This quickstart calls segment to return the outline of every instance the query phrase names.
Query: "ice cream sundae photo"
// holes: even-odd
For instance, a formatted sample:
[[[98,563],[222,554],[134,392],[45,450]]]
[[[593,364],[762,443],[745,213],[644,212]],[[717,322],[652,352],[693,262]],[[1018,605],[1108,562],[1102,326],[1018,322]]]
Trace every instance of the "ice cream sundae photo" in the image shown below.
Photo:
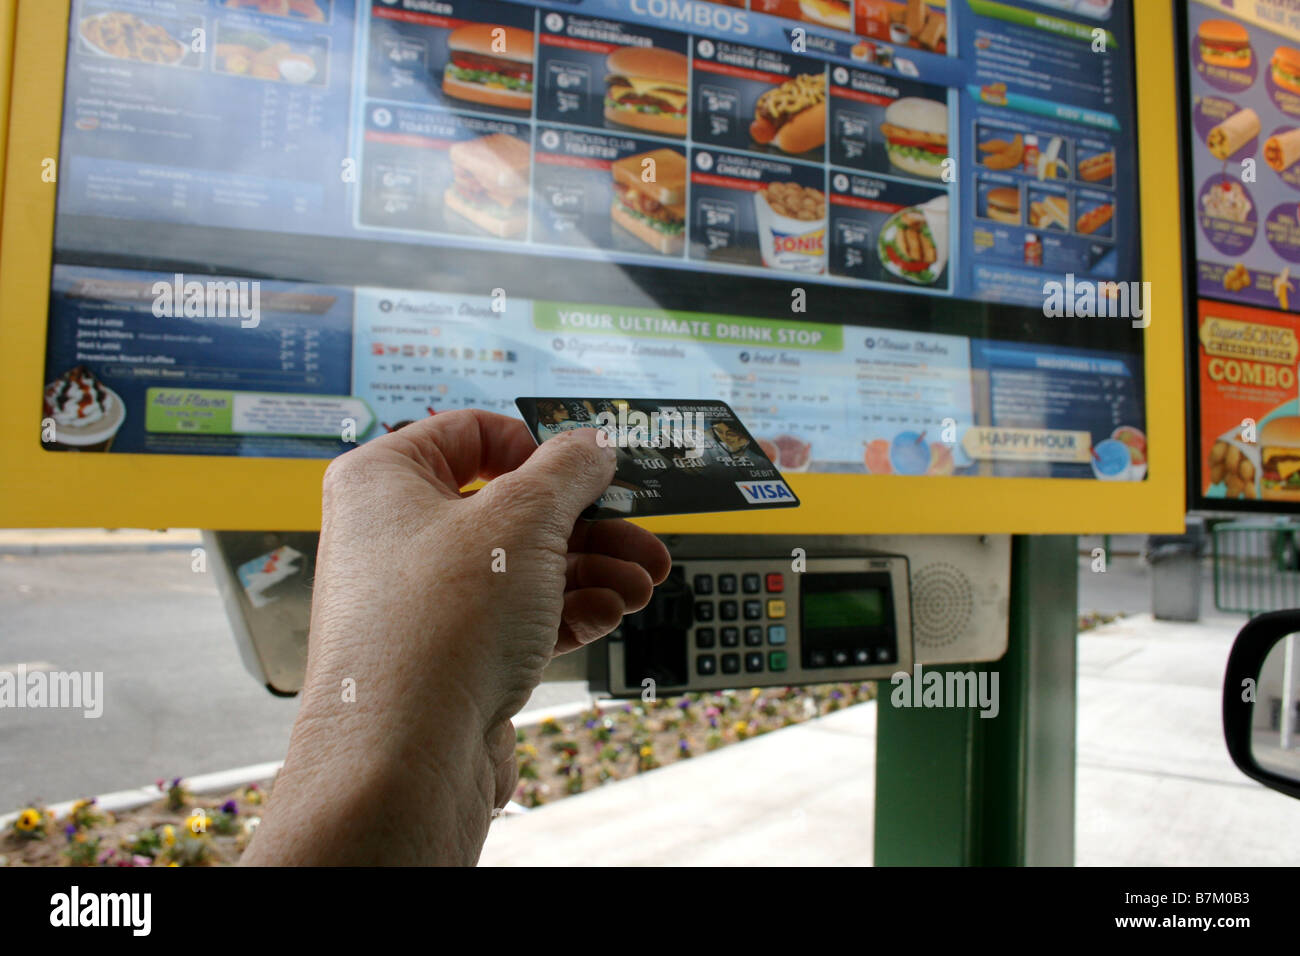
[[[44,445],[48,450],[108,452],[125,418],[125,410],[120,396],[106,386],[85,365],[78,365],[45,387],[43,399],[42,431]]]

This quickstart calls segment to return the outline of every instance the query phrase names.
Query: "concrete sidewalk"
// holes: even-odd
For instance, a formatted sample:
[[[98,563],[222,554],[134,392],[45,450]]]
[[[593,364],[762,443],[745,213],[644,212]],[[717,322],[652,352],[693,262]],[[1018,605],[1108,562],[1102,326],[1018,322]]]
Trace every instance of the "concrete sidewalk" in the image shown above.
[[[1220,724],[1220,688],[1227,653],[1244,617],[1210,616],[1195,624],[1166,623],[1138,614],[1079,636],[1076,856],[1078,865],[1300,865],[1300,803],[1256,784],[1237,772],[1226,754]],[[484,865],[640,865],[869,864],[873,856],[875,702],[857,706],[494,823],[482,856]]]
[[[0,529],[0,555],[35,555],[69,553],[98,553],[114,551],[142,551],[187,550],[201,546],[201,533],[196,529],[149,530],[145,529]]]
[[[871,701],[575,796],[493,823],[480,865],[563,866],[600,865],[666,866],[823,865],[863,865],[872,862],[876,704]]]

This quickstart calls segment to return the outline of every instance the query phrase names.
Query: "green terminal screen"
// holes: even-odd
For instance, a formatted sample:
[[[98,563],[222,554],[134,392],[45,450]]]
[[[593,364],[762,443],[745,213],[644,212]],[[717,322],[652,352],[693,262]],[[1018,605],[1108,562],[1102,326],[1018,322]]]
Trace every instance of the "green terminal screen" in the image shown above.
[[[803,595],[803,620],[805,628],[818,629],[838,629],[858,627],[878,627],[885,624],[884,592],[876,588],[815,592],[805,591]]]

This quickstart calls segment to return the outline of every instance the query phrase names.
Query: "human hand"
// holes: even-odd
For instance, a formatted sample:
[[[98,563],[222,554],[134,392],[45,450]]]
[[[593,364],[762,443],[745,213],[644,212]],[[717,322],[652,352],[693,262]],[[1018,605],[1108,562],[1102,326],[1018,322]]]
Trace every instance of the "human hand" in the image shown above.
[[[503,416],[465,409],[421,420],[339,457],[327,470],[303,704],[267,816],[245,858],[249,862],[472,862],[477,859],[493,809],[505,805],[515,786],[515,734],[509,719],[524,706],[552,656],[589,643],[616,628],[623,615],[641,609],[671,568],[668,551],[654,535],[624,521],[585,522],[577,516],[609,485],[614,473],[614,450],[597,446],[595,429],[575,429],[536,447],[523,424]],[[318,818],[327,802],[349,822],[347,838],[331,839],[293,816],[307,810]],[[479,477],[494,479],[476,492],[462,496],[459,489]],[[340,691],[348,680],[355,682],[355,701]]]

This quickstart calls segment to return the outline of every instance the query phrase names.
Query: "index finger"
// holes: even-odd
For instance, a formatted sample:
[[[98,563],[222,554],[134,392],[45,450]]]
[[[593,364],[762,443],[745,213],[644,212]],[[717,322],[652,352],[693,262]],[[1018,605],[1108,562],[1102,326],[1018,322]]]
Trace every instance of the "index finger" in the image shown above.
[[[514,470],[530,456],[537,446],[524,423],[518,419],[478,409],[458,409],[415,421],[392,433],[375,439],[366,446],[396,451],[429,468],[442,484],[455,490],[479,478],[491,479]]]

